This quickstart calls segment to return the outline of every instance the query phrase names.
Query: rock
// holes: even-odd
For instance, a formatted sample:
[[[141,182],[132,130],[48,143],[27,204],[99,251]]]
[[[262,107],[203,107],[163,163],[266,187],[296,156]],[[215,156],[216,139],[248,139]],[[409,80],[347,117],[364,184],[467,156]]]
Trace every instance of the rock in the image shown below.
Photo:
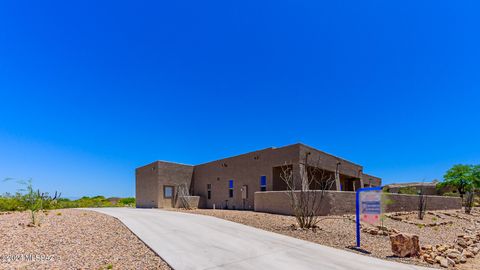
[[[453,266],[453,268],[456,264],[455,261],[447,257],[446,260],[447,258],[448,264],[449,266]]]
[[[447,259],[448,258],[442,257],[441,257],[436,261],[438,261],[441,267],[447,268],[449,267],[449,263]]]
[[[454,249],[449,249],[444,253],[446,254],[448,258],[455,259],[460,257],[461,255],[461,254],[458,250]]]
[[[473,258],[474,256],[475,255],[471,252],[467,250],[463,250],[462,255],[462,257],[469,258]]]
[[[399,234],[391,235],[390,238],[391,243],[392,251],[395,255],[399,257],[416,256],[418,255],[420,250],[419,243],[419,238],[417,235],[402,233]]]
[[[477,247],[473,248],[472,247],[471,252],[475,255],[477,255],[480,251],[480,249]]]
[[[462,256],[461,256],[459,260],[461,264],[462,263],[466,263],[467,261],[466,257]]]
[[[445,245],[444,245],[440,245],[437,247],[437,251],[439,252],[443,252],[448,249],[447,248]]]
[[[430,264],[434,264],[436,261],[436,260],[430,257],[426,257],[424,260],[428,263]]]
[[[433,246],[431,245],[426,245],[421,248],[424,250],[431,251],[433,248]]]
[[[460,247],[465,248],[469,246],[466,241],[462,238],[459,238],[457,242],[457,243]]]

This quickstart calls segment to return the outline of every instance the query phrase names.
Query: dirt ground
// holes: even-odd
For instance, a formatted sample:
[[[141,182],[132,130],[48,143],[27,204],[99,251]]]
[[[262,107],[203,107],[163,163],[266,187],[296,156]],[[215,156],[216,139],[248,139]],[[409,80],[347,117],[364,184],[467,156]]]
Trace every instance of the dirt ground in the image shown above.
[[[90,211],[70,209],[49,211],[47,216],[41,215],[42,220],[39,227],[29,227],[29,213],[0,213],[0,269],[160,269],[164,270],[170,269],[167,264],[141,241],[127,228],[121,222],[114,218],[106,215]]]
[[[321,218],[318,230],[301,230],[293,227],[296,222],[295,217],[248,211],[196,209],[195,210],[176,210],[192,213],[212,216],[270,231],[337,248],[343,249],[354,252],[358,252],[351,249],[355,244],[356,238],[354,216],[332,216]],[[402,215],[402,219],[418,224],[412,224],[386,217],[383,222],[383,226],[403,232],[419,235],[420,245],[452,244],[457,240],[457,236],[471,231],[480,232],[480,209],[474,209],[472,215],[465,214],[459,210],[435,211],[427,213],[423,221],[418,220],[413,213]],[[389,236],[383,235],[373,235],[366,233],[361,233],[361,247],[366,253],[361,254],[400,262],[440,268],[439,264],[431,265],[416,258],[398,258],[393,256]],[[454,268],[465,270],[480,270],[480,254],[474,258],[468,260],[466,264],[459,264]],[[426,226],[421,223],[428,225],[432,223],[443,224],[436,226]],[[363,227],[370,227],[364,223]]]

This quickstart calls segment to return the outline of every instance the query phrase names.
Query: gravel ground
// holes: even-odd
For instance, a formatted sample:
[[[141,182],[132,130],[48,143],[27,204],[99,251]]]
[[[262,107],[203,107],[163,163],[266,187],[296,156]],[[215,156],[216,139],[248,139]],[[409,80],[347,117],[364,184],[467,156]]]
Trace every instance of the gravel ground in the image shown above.
[[[350,247],[355,245],[356,238],[355,229],[355,223],[346,216],[330,216],[321,220],[318,224],[320,228],[315,231],[292,229],[292,224],[296,224],[295,217],[247,211],[198,209],[196,210],[177,210],[185,212],[212,216],[270,231],[337,248],[343,249],[354,252]],[[407,233],[411,233],[419,235],[420,245],[453,244],[456,239],[458,234],[464,233],[465,229],[479,230],[480,226],[475,227],[476,221],[480,222],[480,211],[475,209],[475,215],[467,215],[463,214],[458,211],[436,211],[435,213],[442,217],[434,219],[440,221],[452,221],[453,224],[437,226],[438,227],[424,227],[405,223],[387,218],[384,222],[384,226]],[[432,267],[431,265],[414,258],[397,258],[392,256],[390,241],[388,236],[372,235],[365,233],[361,233],[361,239],[362,249],[371,253],[366,255],[377,257],[384,259]],[[461,267],[467,267],[471,265],[474,268],[460,268],[467,270],[480,269],[480,264],[474,264],[473,262],[479,263],[480,254],[476,259]],[[458,214],[462,219],[441,214],[444,212],[454,214]],[[440,267],[437,264],[433,267]]]
[[[0,214],[0,269],[170,269],[166,263],[142,242],[127,228],[121,222],[114,218],[106,215],[90,211],[72,209],[50,210],[47,216],[42,215],[42,221],[40,227],[30,227],[23,225],[29,223],[29,213],[22,213]]]

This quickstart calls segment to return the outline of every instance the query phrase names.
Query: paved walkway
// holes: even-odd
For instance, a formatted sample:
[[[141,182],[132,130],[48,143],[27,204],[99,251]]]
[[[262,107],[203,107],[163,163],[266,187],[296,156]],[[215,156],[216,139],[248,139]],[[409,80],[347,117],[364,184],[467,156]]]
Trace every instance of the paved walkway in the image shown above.
[[[153,209],[114,208],[99,208],[97,209],[89,209],[116,217],[123,223],[176,270],[193,269],[266,269],[273,270],[292,269],[299,270],[303,269],[330,270],[338,269],[371,270],[389,270],[428,269],[409,265],[386,261],[341,250],[258,229],[240,224],[220,219],[214,217]]]

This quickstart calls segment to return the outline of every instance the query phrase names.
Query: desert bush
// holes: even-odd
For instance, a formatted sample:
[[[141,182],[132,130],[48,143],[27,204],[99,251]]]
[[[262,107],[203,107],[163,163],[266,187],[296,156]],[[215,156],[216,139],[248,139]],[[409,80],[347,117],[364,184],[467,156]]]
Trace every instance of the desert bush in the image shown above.
[[[135,198],[131,197],[126,197],[128,198],[123,198],[119,200],[118,204],[120,204],[122,206],[130,206],[134,207],[136,203],[136,202]]]
[[[47,193],[33,188],[31,180],[24,181],[19,179],[18,183],[24,187],[14,194],[6,193],[0,196],[0,211],[20,211],[33,210],[35,213],[41,210],[46,210],[68,208],[86,208],[107,207],[124,206],[135,207],[135,198],[132,197],[119,199],[116,205],[103,196],[97,196],[91,197],[85,196],[76,200],[71,200],[67,198],[60,198],[61,194],[56,192],[52,197]]]
[[[33,188],[32,181],[28,180],[29,181],[17,181],[21,184],[25,186],[25,189],[21,189],[26,193],[19,197],[19,198],[25,209],[30,211],[31,217],[31,225],[38,225],[39,221],[37,218],[37,213],[44,210],[49,208],[56,204],[56,200],[60,195],[56,191],[54,197],[49,196],[49,194]]]
[[[399,187],[398,193],[400,194],[417,195],[418,193],[417,189],[414,187],[401,187],[400,189]]]
[[[456,192],[447,192],[443,194],[443,196],[454,197],[460,197],[460,194]]]
[[[0,196],[0,211],[21,211],[25,210],[25,207],[21,200],[21,196],[23,196],[19,193],[14,194],[16,195],[12,195],[8,193],[4,194],[5,195]]]

